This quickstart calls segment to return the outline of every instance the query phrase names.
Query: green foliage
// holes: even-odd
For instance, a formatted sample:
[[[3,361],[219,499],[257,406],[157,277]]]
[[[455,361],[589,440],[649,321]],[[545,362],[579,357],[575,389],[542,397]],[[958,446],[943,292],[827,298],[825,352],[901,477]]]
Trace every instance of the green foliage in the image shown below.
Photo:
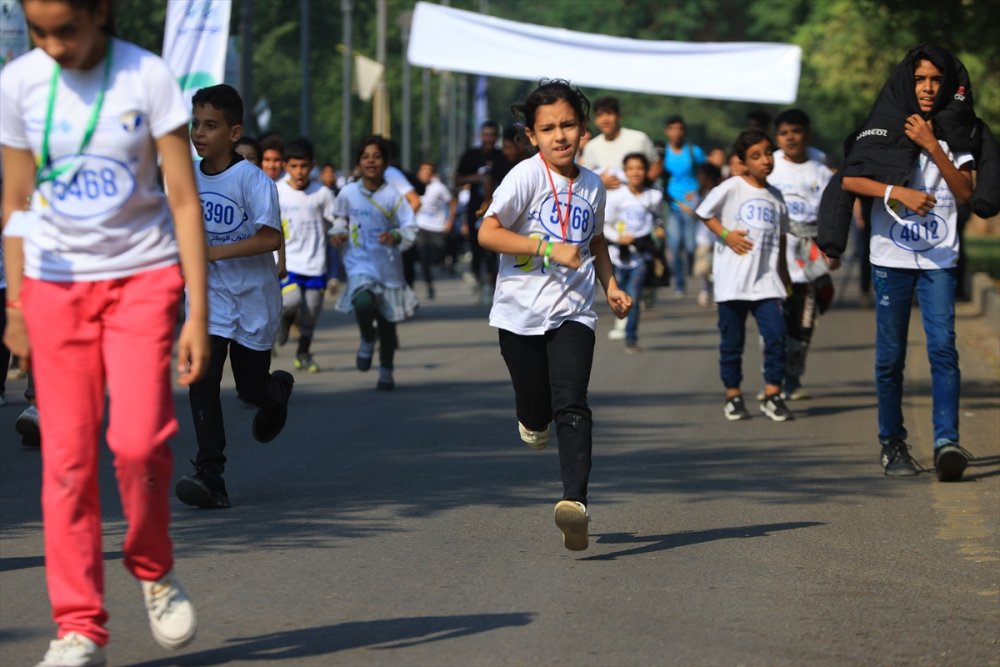
[[[639,39],[690,41],[762,41],[795,43],[804,50],[797,105],[810,113],[814,122],[814,142],[838,161],[842,139],[863,120],[891,68],[909,48],[921,41],[936,41],[961,57],[973,79],[977,113],[1000,133],[1000,44],[987,27],[1000,15],[1000,0],[717,0],[631,0],[624,2],[577,0],[488,0],[451,0],[454,7],[479,12],[484,5],[490,14],[511,20]],[[232,32],[238,34],[241,3],[252,2],[254,91],[267,99],[272,109],[272,128],[287,137],[298,136],[301,75],[299,60],[299,0],[234,0]],[[340,0],[311,0],[309,26],[310,128],[320,159],[340,156],[342,57],[337,49],[342,33]],[[660,140],[665,116],[679,112],[688,120],[690,138],[704,146],[727,146],[743,125],[748,111],[762,105],[727,101],[709,101],[587,88],[590,98],[613,93],[623,102],[624,123]],[[161,49],[165,4],[143,0],[116,0],[118,34],[158,53]],[[390,97],[393,136],[399,138],[402,121],[402,33],[397,16],[412,9],[416,0],[388,0],[386,79]],[[534,85],[530,81],[490,79],[490,113],[498,122],[510,122],[509,106],[523,97]],[[354,0],[354,49],[375,58],[376,0]],[[422,157],[420,146],[422,69],[411,69],[413,159]],[[441,73],[431,76],[432,156],[437,155],[441,138]],[[356,140],[371,129],[371,107],[353,97],[351,137]],[[475,136],[470,112],[461,113],[460,152]],[[473,76],[458,75],[455,81],[471,107]],[[550,76],[559,77],[558,63],[553,62]],[[766,106],[772,116],[782,108]]]

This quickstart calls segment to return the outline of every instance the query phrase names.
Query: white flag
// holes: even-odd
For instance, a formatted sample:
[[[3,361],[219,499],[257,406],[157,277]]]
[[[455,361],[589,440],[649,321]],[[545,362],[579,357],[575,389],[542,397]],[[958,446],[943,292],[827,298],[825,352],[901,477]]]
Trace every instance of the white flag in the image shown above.
[[[192,96],[198,89],[219,84],[224,81],[226,56],[230,28],[231,0],[171,0],[167,4],[167,12],[162,56],[176,77],[184,95],[185,102],[189,105]]]
[[[384,64],[356,53],[355,56],[355,78],[357,83],[358,95],[362,101],[370,101],[383,74],[384,68]]]

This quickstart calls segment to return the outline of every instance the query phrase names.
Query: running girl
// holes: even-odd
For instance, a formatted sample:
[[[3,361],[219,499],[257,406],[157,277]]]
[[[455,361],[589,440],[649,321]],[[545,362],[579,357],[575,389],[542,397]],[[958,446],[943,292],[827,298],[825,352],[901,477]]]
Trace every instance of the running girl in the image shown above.
[[[499,329],[500,348],[513,382],[520,438],[532,449],[543,449],[549,442],[550,422],[556,421],[564,496],[555,506],[555,521],[569,550],[584,550],[588,545],[587,489],[591,466],[592,422],[587,396],[594,349],[597,314],[594,309],[595,275],[605,290],[608,302],[617,317],[625,318],[633,301],[616,283],[603,232],[606,191],[596,174],[574,163],[588,116],[589,102],[580,91],[561,80],[544,82],[512,111],[523,120],[525,134],[540,153],[515,165],[495,192],[478,234],[482,247],[500,253],[499,276],[489,323]]]
[[[178,342],[179,384],[190,385],[202,376],[208,356],[205,240],[187,133],[189,113],[173,75],[160,58],[113,35],[109,0],[23,0],[23,9],[36,49],[4,67],[0,76],[0,133],[5,171],[3,190],[5,264],[8,282],[6,343],[15,355],[32,360],[40,416],[43,448],[42,493],[47,583],[58,634],[39,665],[105,665],[103,647],[109,640],[103,586],[103,561],[98,482],[98,458],[106,389],[111,398],[107,443],[114,456],[120,497],[128,527],[123,546],[125,567],[141,582],[153,638],[164,647],[178,648],[193,639],[196,624],[193,606],[173,574],[174,558],[169,533],[169,494],[174,459],[166,440],[177,432],[170,381],[170,359],[180,295],[187,280],[189,313]],[[158,186],[158,157],[169,197]]]
[[[414,244],[418,231],[412,209],[397,189],[387,184],[384,177],[388,164],[389,147],[381,136],[373,135],[362,140],[356,158],[356,164],[361,174],[361,180],[352,182],[345,186],[337,197],[334,209],[335,222],[331,234],[331,242],[338,247],[346,246],[343,258],[349,284],[336,307],[343,312],[354,312],[362,338],[356,358],[357,370],[366,371],[371,367],[377,332],[379,340],[379,377],[375,388],[381,391],[394,389],[394,352],[398,346],[396,323],[412,317],[417,307],[416,295],[404,280],[402,252]]]

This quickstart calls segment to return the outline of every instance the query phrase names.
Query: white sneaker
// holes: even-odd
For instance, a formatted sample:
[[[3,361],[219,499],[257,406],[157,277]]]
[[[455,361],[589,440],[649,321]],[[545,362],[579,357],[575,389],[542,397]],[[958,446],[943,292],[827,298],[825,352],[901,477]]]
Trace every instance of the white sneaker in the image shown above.
[[[90,639],[76,632],[71,632],[61,638],[52,641],[42,661],[37,663],[36,667],[99,667],[106,664],[103,649]]]
[[[153,637],[163,648],[174,649],[183,647],[194,638],[197,625],[195,610],[186,593],[171,571],[158,581],[142,581],[141,583]]]
[[[518,427],[520,436],[523,442],[530,448],[537,450],[545,449],[549,442],[550,438],[550,427],[548,424],[543,431],[533,431],[524,426],[522,423],[518,422]]]
[[[623,340],[626,335],[626,329],[627,321],[623,319],[616,319],[613,328],[608,331],[608,340]]]
[[[709,307],[712,303],[712,298],[709,292],[705,290],[701,290],[698,295],[697,300],[698,305],[702,307]]]
[[[590,518],[585,505],[577,501],[562,500],[555,505],[554,515],[555,523],[563,533],[564,547],[570,550],[579,551],[585,550],[589,546],[588,531]]]

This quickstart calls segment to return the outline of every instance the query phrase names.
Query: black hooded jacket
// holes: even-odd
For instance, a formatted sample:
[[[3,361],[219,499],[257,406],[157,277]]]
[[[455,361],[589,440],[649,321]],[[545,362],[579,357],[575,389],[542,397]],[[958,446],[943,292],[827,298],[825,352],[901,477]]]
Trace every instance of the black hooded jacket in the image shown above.
[[[877,98],[864,124],[845,140],[845,161],[843,169],[830,181],[823,193],[819,214],[817,243],[831,258],[843,254],[851,224],[854,195],[842,189],[842,177],[847,176],[867,177],[886,184],[905,185],[913,171],[920,149],[904,132],[905,119],[917,113],[932,121],[935,135],[949,144],[951,152],[971,152],[976,162],[978,180],[970,205],[972,211],[983,217],[990,217],[1000,212],[1000,149],[989,128],[974,114],[972,85],[964,65],[946,49],[929,43],[922,43],[908,52],[900,64],[895,66]],[[925,59],[931,61],[943,74],[941,90],[931,112],[922,114],[915,95],[914,72],[917,62]]]

